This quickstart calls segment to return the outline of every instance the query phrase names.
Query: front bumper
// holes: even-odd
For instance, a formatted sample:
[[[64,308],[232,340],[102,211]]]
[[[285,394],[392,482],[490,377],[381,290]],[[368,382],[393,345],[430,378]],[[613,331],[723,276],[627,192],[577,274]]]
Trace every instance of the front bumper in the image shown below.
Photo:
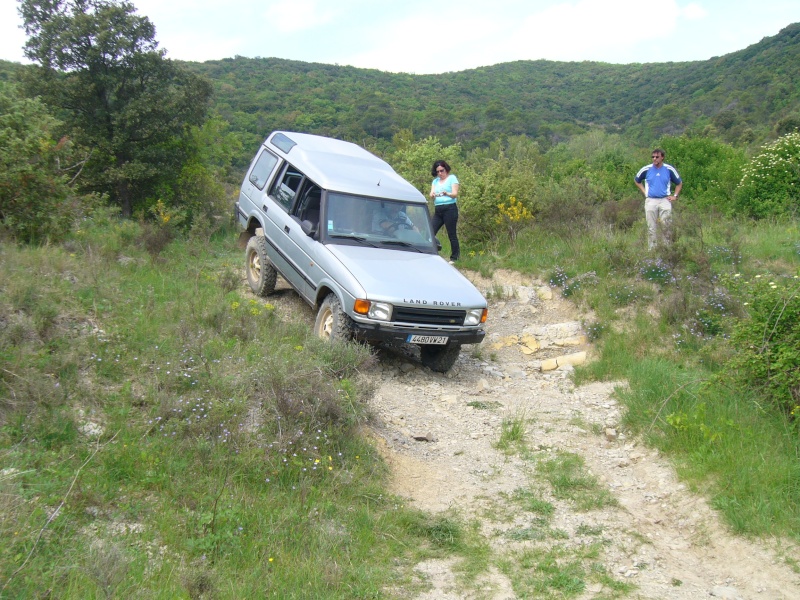
[[[399,328],[389,327],[384,324],[366,324],[353,321],[352,326],[353,337],[357,340],[399,344],[405,343],[410,335],[433,336],[448,336],[448,343],[456,343],[460,345],[481,343],[487,333],[482,328],[463,330],[447,330],[432,328]]]

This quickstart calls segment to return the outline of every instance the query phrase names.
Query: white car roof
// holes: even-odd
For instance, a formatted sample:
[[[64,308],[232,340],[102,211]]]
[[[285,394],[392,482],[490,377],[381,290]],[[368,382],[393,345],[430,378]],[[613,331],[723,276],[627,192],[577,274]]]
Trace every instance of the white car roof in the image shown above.
[[[309,134],[285,131],[274,131],[263,144],[272,151],[284,158],[318,185],[327,190],[374,197],[422,203],[427,202],[423,194],[394,171],[389,164],[357,145],[346,141]]]

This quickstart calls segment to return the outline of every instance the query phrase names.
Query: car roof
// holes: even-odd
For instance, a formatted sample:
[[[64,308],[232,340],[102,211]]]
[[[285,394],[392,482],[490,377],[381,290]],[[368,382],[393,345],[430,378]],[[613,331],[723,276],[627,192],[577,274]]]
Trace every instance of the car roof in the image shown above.
[[[388,163],[355,144],[341,140],[309,134],[285,131],[275,131],[269,135],[264,145],[277,154],[283,157],[323,189],[359,195],[423,203],[427,202],[423,194],[394,171]]]

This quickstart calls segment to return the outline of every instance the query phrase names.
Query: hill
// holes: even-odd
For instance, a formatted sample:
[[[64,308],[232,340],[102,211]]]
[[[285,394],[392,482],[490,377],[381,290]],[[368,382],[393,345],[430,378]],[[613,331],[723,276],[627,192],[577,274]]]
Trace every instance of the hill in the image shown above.
[[[748,144],[771,138],[777,128],[796,122],[800,111],[800,89],[793,83],[800,79],[800,22],[741,51],[704,61],[618,65],[596,62],[519,61],[441,75],[414,75],[271,58],[238,58],[183,64],[214,81],[217,109],[243,136],[248,152],[272,129],[291,129],[380,144],[402,129],[411,129],[417,137],[437,136],[445,143],[461,143],[467,148],[482,146],[503,135],[526,134],[548,146],[570,135],[596,127],[619,133],[629,132],[645,139],[709,127],[727,142]]]

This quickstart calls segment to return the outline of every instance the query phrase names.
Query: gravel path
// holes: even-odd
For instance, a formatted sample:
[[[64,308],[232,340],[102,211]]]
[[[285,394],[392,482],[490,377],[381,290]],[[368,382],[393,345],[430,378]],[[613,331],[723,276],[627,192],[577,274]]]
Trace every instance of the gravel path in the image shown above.
[[[582,594],[567,596],[584,600],[596,598],[770,600],[800,599],[800,575],[791,566],[800,564],[799,548],[786,541],[753,542],[731,535],[703,498],[689,491],[666,460],[620,429],[620,408],[612,393],[625,382],[595,383],[577,388],[570,380],[570,367],[542,371],[542,362],[555,357],[593,351],[575,330],[581,319],[574,306],[538,282],[511,272],[498,271],[490,280],[467,274],[491,301],[487,338],[476,353],[466,346],[451,372],[439,375],[421,366],[411,353],[381,351],[374,373],[376,392],[370,404],[376,421],[372,432],[392,471],[391,491],[424,511],[454,515],[466,523],[480,522],[480,533],[492,549],[491,566],[478,582],[464,583],[455,560],[434,560],[415,565],[420,592],[393,590],[397,598],[421,600],[500,600],[567,597],[557,593],[517,592],[528,575],[522,559],[534,552],[554,549],[563,563],[583,556],[592,545],[601,548],[591,563],[611,577],[604,582],[588,576]],[[562,456],[578,457],[584,466],[580,472],[596,479],[596,493],[609,497],[602,507],[584,511],[573,501],[557,497],[535,466]],[[277,292],[269,298],[290,317],[313,325],[314,313],[280,278]],[[524,423],[527,452],[502,453],[496,446],[506,423]],[[518,498],[530,491],[553,508],[543,529],[541,515],[525,509]],[[608,580],[628,585],[626,592],[609,588]]]
[[[798,549],[791,545],[754,543],[731,535],[705,501],[679,482],[670,463],[619,430],[620,408],[612,393],[620,383],[596,383],[576,388],[569,378],[570,368],[542,372],[543,359],[585,351],[591,359],[591,347],[578,345],[581,338],[549,339],[547,333],[568,331],[580,320],[571,304],[557,296],[549,297],[544,284],[521,278],[518,274],[500,272],[490,281],[472,277],[483,293],[504,291],[491,303],[488,334],[478,355],[466,348],[452,371],[445,375],[430,372],[410,357],[382,352],[377,390],[371,405],[379,422],[374,433],[393,472],[392,491],[424,510],[434,512],[450,511],[469,522],[477,519],[499,565],[505,557],[513,565],[530,548],[559,546],[566,556],[576,555],[589,544],[602,540],[598,561],[614,580],[632,585],[626,595],[615,595],[600,582],[589,582],[580,598],[619,597],[650,599],[800,599],[800,576],[788,565],[797,563]],[[419,578],[430,586],[416,599],[483,598],[495,600],[529,597],[516,595],[508,576],[493,568],[476,586],[459,583],[454,561],[431,561],[416,566]],[[536,463],[560,456],[578,456],[597,483],[598,492],[612,499],[603,507],[582,511],[574,502],[558,498],[536,473]],[[554,508],[547,530],[561,532],[555,539],[520,539],[519,532],[534,531],[538,515],[522,509],[514,494],[535,488]],[[496,447],[505,423],[524,423],[528,453],[503,453]],[[532,336],[543,347],[533,352]]]

